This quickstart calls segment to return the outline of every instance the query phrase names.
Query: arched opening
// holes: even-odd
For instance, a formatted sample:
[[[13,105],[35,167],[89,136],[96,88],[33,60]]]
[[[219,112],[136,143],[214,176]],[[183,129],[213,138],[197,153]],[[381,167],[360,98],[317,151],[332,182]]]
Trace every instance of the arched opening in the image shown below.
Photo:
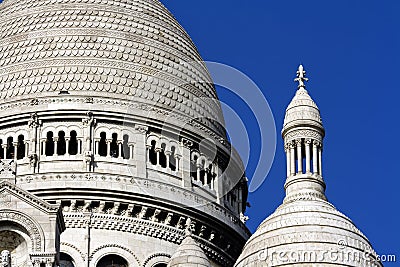
[[[175,147],[171,147],[171,153],[169,157],[169,167],[172,171],[176,171],[176,159],[175,157],[176,149]]]
[[[60,131],[58,134],[57,149],[57,155],[65,155],[66,153],[66,146],[65,133],[64,131]]]
[[[3,145],[3,141],[4,140],[0,139],[0,159],[4,159],[4,152]]]
[[[6,157],[8,159],[13,159],[14,157],[14,150],[13,137],[8,137],[7,140]]]
[[[54,154],[54,147],[53,132],[49,131],[48,133],[47,131],[45,152],[46,156],[53,156]]]
[[[156,143],[157,142],[153,140],[151,143],[151,147],[149,151],[149,161],[152,163],[150,164],[156,165],[157,163],[157,154],[155,150]]]
[[[198,157],[196,156],[194,156],[192,161],[191,162],[191,177],[192,177],[196,180],[198,179],[197,174],[197,161]]]
[[[110,145],[110,156],[114,158],[118,158],[119,154],[119,149],[117,139],[118,139],[118,135],[117,133],[113,133],[112,136],[112,141]]]
[[[167,158],[165,152],[166,148],[166,144],[164,143],[162,144],[161,145],[161,151],[158,153],[160,153],[159,158],[159,162],[162,168],[166,168],[167,166]]]
[[[98,147],[98,153],[99,155],[104,157],[107,156],[107,149],[106,134],[105,132],[101,132],[100,135],[100,139]]]
[[[101,258],[101,260],[97,263],[96,267],[128,267],[128,263],[125,259],[120,256],[116,255],[108,255]]]
[[[60,253],[60,258],[59,267],[75,267],[74,261],[72,257],[69,255],[65,253]]]
[[[77,155],[78,149],[78,144],[77,135],[76,131],[71,131],[70,133],[70,137],[68,149],[68,154],[71,155]]]
[[[157,264],[152,267],[167,267],[167,264],[165,263],[157,263]]]
[[[210,185],[212,183],[214,176],[213,169],[213,165],[211,164],[209,164],[207,171],[207,179],[206,183]]]
[[[123,137],[123,141],[122,148],[123,146],[122,155],[124,159],[130,159],[131,155],[130,156],[129,141],[129,137],[128,135],[124,135]]]
[[[28,264],[29,260],[28,245],[25,239],[21,235],[16,232],[7,230],[2,230],[4,231],[0,231],[0,251],[5,257],[6,253],[8,256],[8,260],[11,264],[11,266],[29,266]]]
[[[204,159],[201,163],[201,167],[199,168],[201,168],[200,173],[200,180],[203,185],[206,183],[205,178],[205,172],[206,174],[205,167],[205,163]]]
[[[19,135],[18,138],[17,155],[17,159],[23,159],[25,156],[25,150],[26,146],[24,141],[24,137],[23,135]]]

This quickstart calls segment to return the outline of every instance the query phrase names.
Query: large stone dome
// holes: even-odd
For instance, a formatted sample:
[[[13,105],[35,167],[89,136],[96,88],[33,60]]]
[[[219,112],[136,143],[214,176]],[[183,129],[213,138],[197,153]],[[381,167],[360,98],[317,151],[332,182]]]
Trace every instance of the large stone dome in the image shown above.
[[[12,183],[34,199],[46,201],[60,208],[65,227],[60,227],[57,248],[61,253],[59,260],[79,266],[101,266],[111,258],[118,262],[128,262],[130,266],[165,266],[185,237],[185,228],[190,220],[193,238],[213,266],[232,266],[250,233],[241,219],[246,208],[247,186],[242,163],[239,156],[227,141],[221,109],[212,81],[205,65],[188,35],[163,5],[156,0],[5,0],[0,4],[0,179]],[[20,203],[15,207],[28,216],[42,214],[31,208],[21,208]],[[49,237],[56,233],[55,228],[48,229]],[[5,211],[0,208],[0,222]]]
[[[92,101],[97,105],[106,104],[100,97],[104,97],[125,107],[128,101],[136,104],[130,109],[153,110],[165,115],[173,109],[173,116],[184,122],[194,118],[199,122],[224,136],[219,124],[223,122],[219,105],[214,101],[217,97],[210,77],[204,64],[189,36],[163,5],[157,0],[132,1],[128,0],[4,0],[0,8],[1,15],[0,22],[0,107],[4,104],[22,106],[31,104],[35,97],[38,104],[56,102],[68,95],[71,102]],[[20,102],[25,99],[31,102]]]

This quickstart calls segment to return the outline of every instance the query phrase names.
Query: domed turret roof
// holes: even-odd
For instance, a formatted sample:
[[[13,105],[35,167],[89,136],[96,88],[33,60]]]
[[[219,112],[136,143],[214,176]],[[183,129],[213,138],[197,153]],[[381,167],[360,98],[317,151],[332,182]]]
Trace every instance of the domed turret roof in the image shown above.
[[[188,266],[207,267],[212,267],[207,257],[203,251],[191,236],[187,235],[171,258],[168,264],[168,267],[184,267]]]
[[[70,98],[72,102],[84,102],[87,97],[94,98],[94,104],[120,104],[126,111],[126,105],[118,102],[124,99],[134,104],[135,108],[165,114],[171,111],[175,114],[191,119],[196,118],[219,133],[223,133],[217,123],[223,123],[222,113],[219,105],[215,100],[217,96],[211,78],[195,46],[188,35],[163,5],[157,0],[140,1],[136,0],[58,0],[54,1],[42,0],[4,0],[0,7],[1,16],[0,25],[0,105],[14,103],[23,104],[24,99],[37,99],[36,103],[51,103],[56,98]]]
[[[304,82],[301,82],[297,91],[295,95],[286,110],[284,122],[283,133],[297,126],[304,125],[311,126],[323,131],[323,127],[319,109],[316,104],[310,96],[305,88]],[[298,73],[302,71],[304,72],[303,77],[304,81],[307,81],[308,79],[304,77],[305,72],[301,64]],[[299,77],[295,80],[298,81]]]

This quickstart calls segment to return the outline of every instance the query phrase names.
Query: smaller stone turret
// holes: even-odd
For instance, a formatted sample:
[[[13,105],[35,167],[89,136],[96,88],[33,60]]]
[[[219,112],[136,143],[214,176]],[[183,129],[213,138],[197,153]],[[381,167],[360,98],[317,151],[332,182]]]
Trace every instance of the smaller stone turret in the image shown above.
[[[185,239],[182,242],[175,253],[172,256],[167,266],[170,267],[186,267],[190,266],[203,267],[211,267],[210,262],[204,252],[192,237],[190,230],[187,230]]]
[[[295,81],[299,83],[297,92],[286,110],[282,136],[284,140],[287,159],[287,176],[285,186],[286,196],[283,202],[274,213],[264,220],[246,244],[234,267],[262,267],[275,266],[318,267],[323,266],[382,267],[382,265],[368,240],[354,224],[351,220],[337,210],[327,199],[325,195],[325,183],[322,176],[322,144],[325,133],[318,107],[309,95],[305,87],[306,78],[304,68],[300,64]]]

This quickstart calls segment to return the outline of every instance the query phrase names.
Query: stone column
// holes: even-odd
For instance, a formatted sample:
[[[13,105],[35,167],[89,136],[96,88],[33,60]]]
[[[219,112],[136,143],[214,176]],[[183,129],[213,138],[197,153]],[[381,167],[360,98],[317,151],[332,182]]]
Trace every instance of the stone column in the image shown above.
[[[7,153],[7,144],[2,144],[3,151],[4,157],[4,159],[6,159]]]
[[[302,141],[303,140],[299,139],[295,141],[297,149],[297,161],[298,173],[301,174],[303,173],[302,166],[303,165],[302,158]]]
[[[135,144],[133,143],[128,143],[129,150],[130,152],[129,159],[132,160],[135,158],[134,155],[135,151],[134,150]]]
[[[70,138],[65,138],[66,144],[66,152],[65,150],[66,153],[64,154],[69,155],[69,146]]]
[[[87,112],[85,117],[82,119],[83,135],[82,148],[84,156],[83,157],[83,163],[87,171],[87,172],[94,171],[93,156],[93,150],[94,142],[92,142],[92,140],[94,133],[94,129],[96,122],[96,120],[95,120],[92,112]]]
[[[100,138],[94,138],[95,142],[94,140],[94,152],[95,156],[99,156],[99,146]]]
[[[182,156],[178,155],[173,156],[175,157],[175,161],[176,165],[175,168],[176,166],[176,172],[179,172],[180,170],[180,163],[181,157]]]
[[[195,178],[196,182],[200,181],[201,168],[201,164],[196,164],[196,180]]]
[[[160,164],[160,154],[162,150],[161,148],[157,148],[156,146],[155,150],[156,154],[156,160],[157,158],[156,162],[156,166],[159,166]]]
[[[318,154],[317,149],[318,151],[317,147],[318,149],[319,142],[314,140],[313,143],[313,174],[318,174]]]
[[[120,141],[118,143],[119,150],[118,157],[119,159],[123,159],[122,154],[123,156],[123,143],[124,142]]]
[[[18,144],[19,146],[18,142],[13,142],[14,150],[14,161],[18,160],[17,159],[17,156]]]
[[[77,138],[78,142],[78,149],[77,154],[80,155],[82,154],[82,138]]]
[[[191,147],[193,146],[193,142],[187,139],[183,138],[182,137],[180,147],[182,159],[180,166],[180,170],[182,181],[182,187],[191,189],[192,187],[191,174]]]
[[[291,162],[290,146],[289,144],[285,144],[285,145],[284,149],[285,147],[286,159],[286,163],[287,177],[290,177],[291,173],[291,164],[290,160]]]
[[[58,142],[59,138],[57,137],[53,137],[54,145],[54,154],[52,155],[57,156],[58,156],[57,149]]]
[[[107,147],[107,155],[106,153],[107,158],[110,158],[111,156],[111,145],[112,139],[106,139]]]
[[[322,176],[322,144],[320,144],[318,151],[318,155],[319,171],[319,175]]]
[[[146,178],[147,176],[147,165],[148,157],[146,149],[146,141],[147,137],[148,127],[144,125],[136,125],[135,128],[135,136],[134,140],[137,142],[130,144],[131,149],[130,158],[136,160],[136,168],[137,176],[142,178]],[[135,149],[133,149],[133,145],[135,145]]]
[[[42,147],[41,155],[46,156],[46,147],[47,139],[41,139]]]
[[[290,155],[291,159],[290,161],[291,171],[290,169],[291,176],[294,176],[295,174],[295,146],[293,142],[292,142],[288,145],[290,145]]]
[[[166,169],[170,169],[170,165],[169,167],[170,163],[170,158],[171,152],[169,151],[165,151],[166,161]]]
[[[24,157],[30,156],[29,155],[30,143],[26,141],[25,143],[24,141],[25,147],[25,153]]]
[[[311,155],[310,146],[312,142],[312,140],[310,139],[306,139],[305,141],[306,163],[306,173],[309,174],[311,173]]]

